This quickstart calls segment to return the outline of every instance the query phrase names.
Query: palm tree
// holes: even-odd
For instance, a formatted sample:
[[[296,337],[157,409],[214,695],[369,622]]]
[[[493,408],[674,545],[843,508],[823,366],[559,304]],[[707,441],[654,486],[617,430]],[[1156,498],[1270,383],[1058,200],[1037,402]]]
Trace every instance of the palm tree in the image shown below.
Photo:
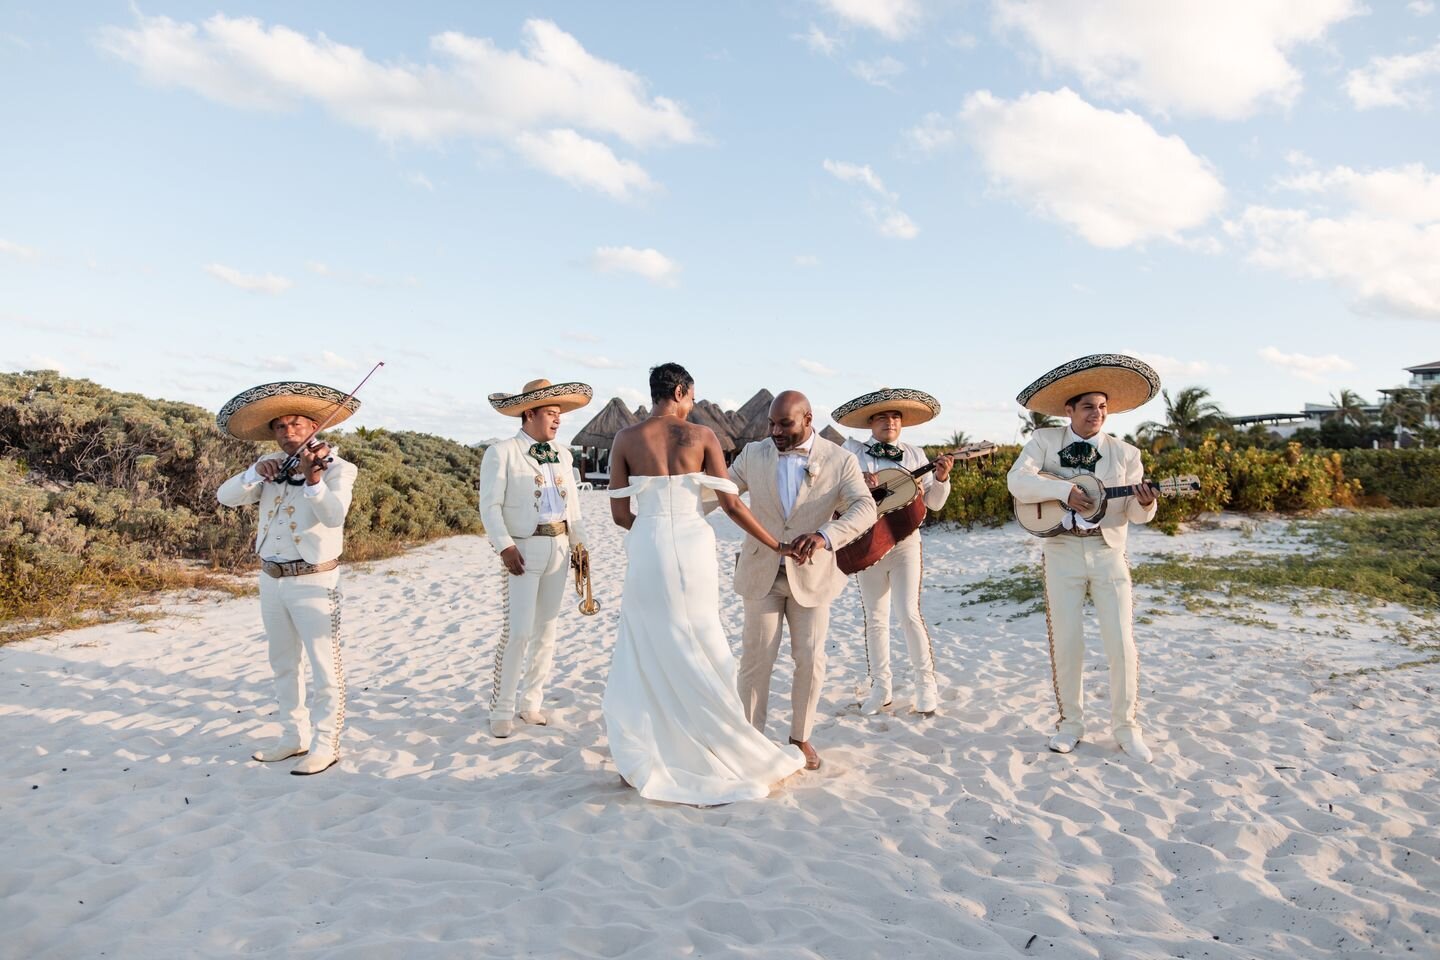
[[[971,442],[967,433],[964,430],[956,429],[945,442],[945,445],[951,448],[958,448],[963,447]]]
[[[1137,439],[1146,438],[1153,451],[1173,443],[1183,448],[1192,445],[1208,432],[1228,427],[1228,421],[1221,407],[1210,399],[1208,388],[1193,386],[1181,389],[1172,400],[1168,390],[1162,391],[1166,412],[1166,422],[1147,421],[1138,427],[1136,433]]]
[[[1419,389],[1405,387],[1387,391],[1380,413],[1380,424],[1392,431],[1398,445],[1403,431],[1415,435],[1426,420],[1427,408],[1426,397]]]
[[[1327,415],[1327,419],[1340,424],[1351,423],[1360,428],[1364,429],[1370,426],[1370,416],[1365,409],[1367,405],[1355,391],[1348,389],[1342,389],[1338,396],[1332,394],[1331,399],[1333,410]]]
[[[1030,411],[1025,414],[1018,415],[1022,423],[1020,430],[1022,436],[1029,437],[1035,430],[1063,425],[1059,418],[1043,413]]]

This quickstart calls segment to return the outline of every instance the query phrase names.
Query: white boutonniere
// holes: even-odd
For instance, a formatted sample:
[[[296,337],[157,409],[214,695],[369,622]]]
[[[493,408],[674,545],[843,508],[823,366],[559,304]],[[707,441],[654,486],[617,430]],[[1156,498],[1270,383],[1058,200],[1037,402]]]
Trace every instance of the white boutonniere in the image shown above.
[[[808,459],[804,470],[805,480],[807,484],[813,483],[817,470],[816,465]]]

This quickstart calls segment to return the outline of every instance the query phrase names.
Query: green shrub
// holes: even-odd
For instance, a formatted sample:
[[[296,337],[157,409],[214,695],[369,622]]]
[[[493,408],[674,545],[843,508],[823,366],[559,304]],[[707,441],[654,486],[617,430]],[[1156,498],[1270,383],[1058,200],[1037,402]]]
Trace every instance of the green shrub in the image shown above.
[[[1342,455],[1346,473],[1361,484],[1364,494],[1377,500],[1376,505],[1391,505],[1403,507],[1440,507],[1440,449],[1418,449],[1345,450]]]

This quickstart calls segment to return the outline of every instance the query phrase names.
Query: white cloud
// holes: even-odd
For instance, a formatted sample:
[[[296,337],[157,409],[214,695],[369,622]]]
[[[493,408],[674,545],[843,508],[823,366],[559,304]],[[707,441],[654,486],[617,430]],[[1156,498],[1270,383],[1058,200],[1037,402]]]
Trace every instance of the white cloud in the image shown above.
[[[1360,110],[1380,107],[1400,107],[1413,108],[1425,106],[1429,100],[1428,81],[1440,72],[1440,43],[1429,49],[1416,54],[1375,57],[1364,67],[1350,71],[1346,76],[1345,89],[1353,104]]]
[[[793,261],[794,265],[798,267],[807,268],[819,267],[821,261],[818,256],[806,254],[794,256]]]
[[[1358,171],[1342,166],[1327,172],[1312,172],[1280,180],[1280,186],[1319,198],[1319,208],[1289,209],[1249,206],[1238,219],[1226,224],[1228,234],[1249,246],[1249,261],[1293,276],[1333,281],[1352,296],[1357,310],[1440,320],[1440,175],[1430,173],[1420,163],[1372,171]]]
[[[871,61],[857,61],[851,64],[851,70],[853,74],[868,83],[877,86],[887,88],[891,87],[890,81],[905,72],[905,65],[893,57],[885,56]]]
[[[435,144],[455,137],[505,144],[541,167],[574,183],[597,187],[616,197],[649,180],[635,163],[617,159],[610,147],[575,132],[614,138],[634,147],[698,142],[700,134],[681,106],[668,98],[650,95],[640,75],[592,55],[573,37],[548,20],[527,20],[520,50],[503,50],[491,40],[448,31],[431,37],[432,63],[376,62],[358,48],[247,17],[231,18],[219,13],[198,24],[140,15],[134,28],[110,27],[101,32],[100,46],[137,67],[146,79],[160,86],[186,88],[221,103],[248,109],[283,110],[314,102],[343,122],[370,131],[384,140]],[[589,175],[579,167],[598,162],[604,169]]]
[[[941,114],[932,112],[926,115],[918,125],[905,132],[905,139],[914,149],[927,153],[936,151],[955,142],[957,135],[955,128]]]
[[[647,393],[635,388],[627,387],[621,387],[614,390],[614,395],[619,397],[633,412],[641,406],[649,406],[651,399]]]
[[[328,265],[322,262],[314,261],[306,261],[306,268],[311,272],[321,276],[331,276],[331,270]]]
[[[560,359],[592,369],[622,369],[627,365],[604,356],[588,354],[581,354],[556,348],[550,348],[550,353]]]
[[[827,34],[812,22],[804,35],[797,35],[797,39],[803,40],[811,51],[832,57],[841,45],[839,40]]]
[[[1315,162],[1312,158],[1302,151],[1297,149],[1290,149],[1284,156],[1285,162],[1290,166],[1300,168],[1309,168],[1314,166]]]
[[[823,377],[832,377],[836,375],[837,371],[817,361],[806,359],[799,359],[796,364],[806,372],[813,375]]]
[[[842,19],[853,25],[873,30],[892,40],[903,39],[920,21],[921,12],[918,0],[821,0],[822,4]]]
[[[1285,353],[1273,346],[1268,346],[1258,350],[1258,355],[1267,362],[1301,379],[1317,383],[1324,382],[1329,374],[1354,370],[1354,363],[1334,354],[1315,356],[1297,353]]]
[[[627,272],[637,274],[659,285],[673,286],[677,284],[681,267],[667,256],[652,248],[641,249],[626,246],[622,247],[598,247],[591,258],[592,267],[601,272]]]
[[[1281,186],[1303,192],[1323,194],[1338,194],[1363,213],[1381,218],[1419,224],[1440,222],[1440,174],[1429,173],[1422,164],[1413,163],[1399,167],[1362,172],[1343,166],[1325,173],[1314,172],[1282,179]]]
[[[1189,378],[1212,376],[1224,376],[1229,372],[1225,365],[1214,364],[1203,360],[1183,360],[1169,356],[1127,349],[1122,352],[1140,359],[1147,363],[1164,378],[1180,377]]]
[[[431,192],[435,191],[435,185],[422,173],[417,171],[404,174],[404,178],[407,182]]]
[[[1001,100],[984,90],[969,96],[960,115],[992,181],[1043,215],[1067,224],[1092,244],[1103,247],[1123,247],[1155,238],[1178,240],[1182,231],[1198,227],[1220,211],[1226,191],[1209,163],[1191,152],[1179,136],[1162,136],[1138,115],[1097,109],[1069,89],[1025,95],[1014,101]]]
[[[245,274],[235,268],[215,263],[204,265],[205,272],[231,285],[244,290],[277,295],[289,289],[294,284],[291,280],[274,274],[256,275]]]
[[[1383,220],[1357,213],[1339,218],[1312,215],[1309,211],[1251,206],[1236,220],[1225,225],[1232,236],[1250,245],[1249,259],[1252,263],[1299,277],[1333,281],[1354,295],[1357,310],[1378,311],[1440,320],[1440,223],[1423,226],[1396,220]]]
[[[34,259],[38,256],[38,252],[32,248],[0,238],[0,253],[24,260],[30,260]]]
[[[516,138],[515,145],[519,151],[541,169],[574,185],[591,187],[618,199],[628,199],[636,192],[653,188],[653,183],[644,169],[634,162],[620,159],[606,144],[584,137],[570,129],[545,131],[539,134],[521,133]]]
[[[1414,15],[1418,17],[1427,16],[1435,11],[1435,3],[1430,0],[1411,0],[1407,5],[1407,10]]]
[[[909,216],[895,206],[899,196],[887,189],[879,176],[869,166],[827,159],[821,163],[824,169],[842,182],[861,186],[884,200],[882,205],[866,199],[861,207],[882,236],[899,239],[913,239],[920,231]]]
[[[1294,47],[1319,41],[1331,26],[1364,10],[1360,0],[1211,0],[1207,2],[1165,3],[1152,0],[1113,0],[1103,3],[1081,3],[1070,0],[995,0],[996,26],[1021,32],[1036,48],[1046,66],[1073,73],[1089,91],[1102,97],[1140,102],[1152,109],[1233,119],[1250,115],[1263,104],[1290,105],[1302,89],[1302,77],[1286,56]]]
[[[322,351],[322,363],[326,368],[339,371],[353,370],[358,368],[358,364],[354,361],[339,355],[329,350]]]

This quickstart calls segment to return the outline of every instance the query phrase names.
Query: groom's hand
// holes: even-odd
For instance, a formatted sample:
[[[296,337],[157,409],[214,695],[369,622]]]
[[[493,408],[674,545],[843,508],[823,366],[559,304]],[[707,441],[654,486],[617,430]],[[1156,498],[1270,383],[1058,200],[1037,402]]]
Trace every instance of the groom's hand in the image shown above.
[[[514,576],[520,576],[524,573],[525,563],[516,545],[512,545],[501,552],[500,557],[507,571]]]
[[[810,562],[816,549],[824,549],[826,540],[818,533],[812,533],[798,538],[792,542],[792,547],[796,561],[803,564]]]

